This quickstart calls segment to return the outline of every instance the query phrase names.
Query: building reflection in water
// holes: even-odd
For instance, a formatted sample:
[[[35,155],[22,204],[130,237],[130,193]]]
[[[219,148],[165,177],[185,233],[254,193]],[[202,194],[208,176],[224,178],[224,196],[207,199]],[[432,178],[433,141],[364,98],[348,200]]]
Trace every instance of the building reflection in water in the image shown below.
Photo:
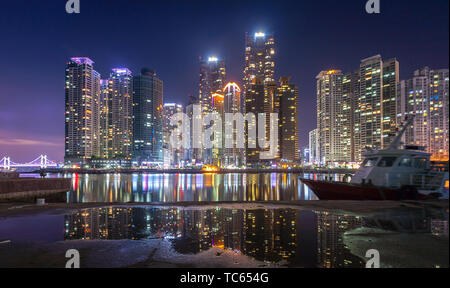
[[[67,176],[72,178],[72,189],[69,193],[68,202],[168,202],[191,201],[266,201],[315,200],[316,196],[305,185],[301,183],[298,174],[286,173],[270,173],[248,174],[239,173],[221,174],[75,174]],[[303,177],[319,177],[315,175],[303,175]]]
[[[277,262],[284,260],[287,265],[305,267],[363,267],[363,261],[350,253],[343,243],[343,232],[363,225],[363,219],[352,216],[339,216],[324,212],[305,211],[290,209],[265,209],[249,210],[235,209],[186,210],[176,209],[108,207],[85,209],[73,214],[65,216],[65,239],[127,239],[160,238],[172,239],[174,247],[179,253],[196,253],[207,250],[212,247],[233,250],[237,253],[242,253],[261,261]]]

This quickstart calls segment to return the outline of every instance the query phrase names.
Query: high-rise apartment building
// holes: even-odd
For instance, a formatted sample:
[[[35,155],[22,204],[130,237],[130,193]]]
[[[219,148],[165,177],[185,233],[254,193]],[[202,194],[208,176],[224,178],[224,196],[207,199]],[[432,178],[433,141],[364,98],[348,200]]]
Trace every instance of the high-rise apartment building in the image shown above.
[[[318,129],[317,128],[309,132],[309,154],[310,152],[309,161],[310,163],[317,164],[320,162],[320,153],[318,137],[319,137]]]
[[[246,33],[245,42],[245,58],[244,77],[243,79],[244,83],[243,87],[245,92],[249,88],[255,78],[262,78],[263,83],[274,82],[275,80],[275,65],[274,61],[275,51],[274,35],[268,35],[262,32],[258,32],[253,35]]]
[[[237,123],[233,121],[232,134],[225,134],[224,141],[226,144],[227,140],[232,143],[233,143],[233,147],[225,147],[224,152],[223,162],[223,166],[227,167],[228,166],[238,167],[244,164],[244,148],[237,148]],[[223,90],[224,96],[224,113],[242,113],[242,108],[241,89],[235,82],[231,82],[227,83]],[[226,123],[224,123],[225,128]]]
[[[110,116],[112,137],[111,150],[112,154],[108,158],[116,158],[131,159],[132,153],[133,131],[133,106],[132,99],[133,95],[132,78],[132,72],[126,68],[113,68],[108,83],[109,96],[111,99],[111,103],[109,112]]]
[[[382,124],[382,148],[386,149],[395,137],[396,133],[397,125],[397,109],[397,89],[399,81],[399,62],[394,58],[383,62],[383,73],[382,100],[381,104],[382,110],[381,112],[382,116],[381,122]]]
[[[212,95],[215,93],[221,93],[225,83],[226,73],[225,61],[213,56],[214,57],[209,57],[207,61],[200,59],[200,70],[199,93],[199,100],[202,107],[202,113],[208,113],[212,111],[212,104],[213,100]]]
[[[93,68],[93,61],[86,57],[73,57],[67,62],[65,72],[65,162],[68,164],[84,164],[93,156],[99,153],[99,142],[98,117],[97,108],[99,101],[99,88],[100,76]]]
[[[173,116],[178,113],[183,113],[183,107],[181,104],[169,103],[165,103],[163,107],[163,160],[165,168],[181,167],[182,163],[184,159],[184,151],[182,148],[176,149],[172,147],[170,139],[171,134],[176,127],[175,125],[171,125],[170,121]]]
[[[449,124],[448,120],[449,90],[448,84],[449,78],[449,69],[432,70],[428,66],[414,72],[413,78],[401,81],[398,86],[398,97],[397,114],[399,123],[404,120],[406,115],[415,115],[414,124],[406,130],[404,137],[404,143],[410,145],[426,146],[426,151],[432,154],[432,159],[437,160],[448,160],[449,154],[448,149],[448,136]]]
[[[245,62],[243,84],[244,99],[245,99],[243,110],[247,113],[252,112],[257,118],[259,113],[266,113],[265,123],[266,127],[265,131],[266,141],[270,136],[270,114],[275,112],[275,105],[277,89],[277,85],[275,81],[275,64],[274,60],[275,52],[275,45],[273,35],[267,35],[261,31],[252,35],[247,33],[245,39]],[[246,153],[245,158],[247,165],[256,165],[261,162],[269,162],[267,161],[260,161],[260,152],[262,151],[259,147],[255,148],[248,148],[248,145],[254,145],[258,146],[256,139],[250,139],[247,143]],[[257,127],[257,121],[253,121],[256,123],[247,123],[246,130],[246,139],[247,139],[249,128]]]
[[[141,70],[141,75],[133,76],[133,159],[139,164],[146,162],[162,162],[163,120],[162,114],[163,92],[163,82],[157,77],[155,72],[145,68]]]
[[[279,150],[278,148],[280,159],[283,161],[295,161],[299,160],[298,141],[298,115],[297,111],[298,107],[298,87],[294,84],[290,83],[290,77],[281,77],[279,87],[277,88],[276,103],[277,103],[275,109],[277,111],[279,119],[278,126],[279,124]]]
[[[350,136],[347,132],[351,129],[350,124],[349,113],[346,109],[344,113],[344,108],[347,109],[350,104],[347,97],[344,103],[343,92],[343,84],[344,76],[340,70],[321,71],[317,77],[317,119],[318,137],[320,153],[320,162],[323,164],[337,162],[349,162],[351,159],[351,149]]]
[[[112,109],[111,105],[112,103],[109,91],[109,80],[102,79],[100,83],[100,105],[99,109],[100,119],[100,153],[99,157],[103,159],[108,159],[106,158],[112,157],[112,127],[110,111]]]
[[[258,125],[257,124],[258,114],[264,113],[265,89],[263,78],[259,77],[253,79],[252,84],[247,86],[247,90],[245,92],[245,109],[244,114],[251,113],[256,116],[254,120],[248,121],[245,125],[245,140],[246,138],[245,156],[246,166],[253,166],[257,165],[261,162],[260,155],[261,149],[259,148],[257,138],[249,137],[249,133],[252,129],[257,130]]]
[[[361,60],[359,75],[359,94],[356,100],[359,109],[354,121],[358,121],[359,129],[355,136],[357,140],[354,147],[355,160],[360,162],[362,153],[366,148],[377,149],[387,148],[395,135],[397,125],[396,112],[397,104],[397,90],[399,79],[399,62],[394,58],[383,62],[381,55],[376,55],[371,57]]]
[[[225,64],[225,60],[220,60],[214,56],[208,58],[206,62],[200,58],[200,70],[199,93],[199,101],[201,106],[202,112],[202,116],[213,111],[214,94],[221,94],[225,83],[226,71]],[[210,148],[205,148],[202,152],[203,159],[203,163],[208,164],[213,164],[213,150]],[[210,125],[206,125],[204,128],[206,129],[210,127]]]
[[[357,101],[359,93],[359,84],[360,80],[359,70],[353,73],[348,73],[343,76],[342,87],[342,101],[343,105],[342,110],[342,114],[343,116],[340,122],[342,126],[342,141],[344,142],[343,149],[343,154],[349,161],[354,162],[355,160],[355,147],[358,143],[359,139],[355,136],[359,135],[358,131],[360,130],[359,115],[359,106],[357,105]]]

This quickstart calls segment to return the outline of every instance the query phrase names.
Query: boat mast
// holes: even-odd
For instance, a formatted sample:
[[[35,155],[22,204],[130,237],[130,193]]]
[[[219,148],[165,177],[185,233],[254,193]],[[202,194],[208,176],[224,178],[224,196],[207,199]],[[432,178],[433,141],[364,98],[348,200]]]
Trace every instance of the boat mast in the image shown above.
[[[413,123],[415,116],[416,115],[410,115],[410,117],[408,117],[407,122],[403,125],[401,130],[400,130],[396,136],[390,144],[388,148],[389,149],[399,149],[399,147],[401,143],[401,139],[407,128]]]

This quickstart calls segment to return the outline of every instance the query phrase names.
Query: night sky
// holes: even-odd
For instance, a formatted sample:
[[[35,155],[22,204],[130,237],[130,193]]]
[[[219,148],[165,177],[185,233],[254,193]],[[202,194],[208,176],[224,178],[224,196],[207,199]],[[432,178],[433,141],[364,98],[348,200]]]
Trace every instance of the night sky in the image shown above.
[[[95,62],[94,67],[105,79],[113,67],[127,67],[137,74],[142,67],[153,68],[164,82],[164,102],[186,103],[188,94],[197,95],[199,72],[198,57],[215,55],[226,60],[228,80],[241,83],[244,60],[244,33],[262,31],[274,33],[277,48],[276,77],[287,75],[299,86],[300,146],[308,145],[308,132],[315,128],[315,77],[321,70],[333,68],[349,72],[357,70],[361,59],[380,53],[384,60],[395,56],[400,61],[400,79],[409,78],[414,70],[427,65],[433,68],[449,68],[449,0],[381,0],[381,14],[367,14],[364,7],[367,0],[257,1],[204,1],[104,0],[81,0],[81,14],[69,14],[65,12],[65,0],[10,0],[1,2],[0,33],[0,52],[2,56],[0,74],[0,159],[7,154],[15,162],[31,161],[42,153],[48,154],[50,159],[61,161],[64,155],[64,70],[66,61],[72,56],[88,56]]]

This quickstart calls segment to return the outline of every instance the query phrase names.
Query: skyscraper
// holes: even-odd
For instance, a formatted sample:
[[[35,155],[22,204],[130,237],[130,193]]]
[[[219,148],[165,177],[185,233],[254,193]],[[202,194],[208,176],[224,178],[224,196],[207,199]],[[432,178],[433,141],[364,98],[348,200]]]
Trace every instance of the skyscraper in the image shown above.
[[[112,134],[113,136],[112,129],[111,116],[109,111],[112,109],[111,105],[112,103],[110,95],[108,80],[104,80],[102,79],[100,83],[100,112],[99,110],[100,118],[100,158],[105,159],[112,157]]]
[[[163,157],[164,167],[168,168],[173,167],[180,167],[183,159],[184,154],[184,150],[182,148],[178,149],[173,148],[170,142],[170,137],[173,130],[176,126],[170,124],[170,119],[171,121],[172,116],[178,113],[183,113],[183,106],[179,104],[171,103],[165,103],[163,107]]]
[[[262,78],[263,84],[275,81],[275,65],[274,61],[275,51],[274,35],[267,35],[261,31],[252,35],[246,33],[245,40],[245,58],[244,77],[243,79],[244,83],[243,87],[245,92],[252,84],[254,79],[258,77]]]
[[[426,147],[426,151],[432,154],[432,159],[437,160],[448,160],[448,132],[449,128],[448,119],[448,96],[449,92],[448,83],[448,69],[433,70],[427,67],[415,71],[413,78],[401,81],[398,86],[398,97],[397,114],[399,123],[403,120],[406,115],[416,115],[412,126],[408,128],[404,136],[404,144],[417,145]]]
[[[96,108],[98,104],[99,88],[100,75],[93,69],[93,61],[86,57],[73,57],[67,62],[65,72],[65,160],[66,164],[84,164],[99,151],[98,142],[98,114]]]
[[[202,115],[213,112],[213,94],[217,93],[221,94],[225,83],[226,71],[225,64],[225,60],[220,60],[214,56],[213,57],[209,57],[207,61],[204,61],[200,56],[200,70],[199,93],[199,100],[201,107]],[[203,163],[208,164],[213,164],[213,150],[209,148],[205,148],[202,153],[203,159]],[[210,125],[206,125],[204,128],[206,129],[210,127]]]
[[[349,122],[344,112],[344,107],[348,107],[349,103],[344,103],[343,94],[343,80],[344,76],[340,70],[321,71],[317,77],[317,119],[318,137],[320,153],[320,163],[325,164],[332,162],[347,162],[351,160],[350,141],[347,139],[351,136],[343,132],[350,130]]]
[[[392,141],[396,135],[397,121],[396,111],[397,105],[397,89],[399,81],[399,62],[394,58],[383,62],[383,72],[382,99],[381,103],[382,109],[382,148],[386,149]]]
[[[309,159],[310,163],[319,163],[320,161],[320,153],[318,139],[318,130],[317,128],[309,132],[309,147],[310,155]]]
[[[226,74],[225,61],[221,60],[214,56],[213,57],[209,57],[207,61],[205,61],[200,58],[200,70],[199,93],[199,100],[202,107],[202,113],[208,113],[212,111],[212,102],[213,100],[212,95],[215,93],[221,93],[225,83]]]
[[[298,87],[294,84],[290,83],[290,77],[281,77],[277,93],[277,107],[275,108],[279,116],[279,150],[281,161],[295,161],[299,160],[298,149],[298,115],[297,111],[298,107]]]
[[[273,35],[267,35],[261,31],[252,35],[246,33],[245,40],[245,62],[243,82],[243,89],[245,102],[243,108],[246,113],[253,113],[257,118],[259,113],[266,113],[266,117],[265,121],[266,127],[265,135],[267,140],[270,136],[270,114],[275,112],[275,105],[277,89],[276,83],[274,79],[275,75],[275,64],[274,60],[275,52],[275,45]],[[261,148],[248,148],[248,144],[257,146],[256,139],[247,141],[245,157],[246,165],[256,165],[262,162],[271,162],[269,161],[260,161]],[[247,123],[246,128],[246,137],[250,128],[257,127],[257,120],[252,123]]]
[[[238,167],[244,164],[244,148],[238,148],[236,144],[237,137],[236,136],[237,131],[236,122],[233,122],[232,135],[225,134],[225,136],[229,141],[233,143],[233,147],[225,147],[224,152],[224,158],[223,167],[231,166]],[[223,90],[225,99],[224,100],[224,113],[242,113],[242,108],[241,90],[239,86],[234,82],[230,82],[226,84]],[[227,139],[224,139],[226,143]],[[223,124],[226,125],[226,123]]]
[[[203,155],[203,150],[196,147],[201,146],[201,139],[194,138],[194,130],[193,123],[194,119],[193,118],[197,117],[196,121],[201,121],[201,115],[194,116],[195,107],[200,107],[200,113],[201,111],[201,106],[197,98],[189,94],[189,100],[188,104],[185,109],[185,114],[189,117],[190,121],[190,148],[184,149],[186,164],[190,165],[194,165],[202,161]]]
[[[359,88],[360,88],[357,103],[359,111],[355,118],[359,123],[359,127],[358,134],[354,136],[359,140],[355,143],[354,150],[356,161],[361,161],[361,154],[366,148],[377,149],[387,148],[395,135],[397,124],[396,116],[397,100],[397,87],[399,80],[399,62],[394,58],[383,62],[381,55],[377,55],[361,60],[359,75],[360,75]]]
[[[162,162],[162,143],[163,139],[162,124],[163,82],[157,77],[155,72],[149,69],[145,68],[141,70],[141,75],[133,76],[133,158],[139,165],[143,162]]]
[[[109,158],[116,158],[131,159],[132,153],[133,129],[132,118],[133,110],[132,95],[133,91],[132,82],[132,74],[130,70],[126,68],[113,68],[108,82],[109,96],[111,99],[111,103],[110,116],[112,137],[111,150],[112,154]]]
[[[258,140],[250,137],[248,131],[251,131],[253,129],[257,129],[257,118],[259,113],[264,113],[265,89],[263,78],[259,77],[253,79],[252,85],[247,85],[247,89],[245,92],[245,114],[250,113],[256,116],[254,119],[248,122],[245,126],[245,137],[247,144],[245,148],[245,160],[247,166],[254,166],[260,164],[260,154],[261,150],[258,146]]]

